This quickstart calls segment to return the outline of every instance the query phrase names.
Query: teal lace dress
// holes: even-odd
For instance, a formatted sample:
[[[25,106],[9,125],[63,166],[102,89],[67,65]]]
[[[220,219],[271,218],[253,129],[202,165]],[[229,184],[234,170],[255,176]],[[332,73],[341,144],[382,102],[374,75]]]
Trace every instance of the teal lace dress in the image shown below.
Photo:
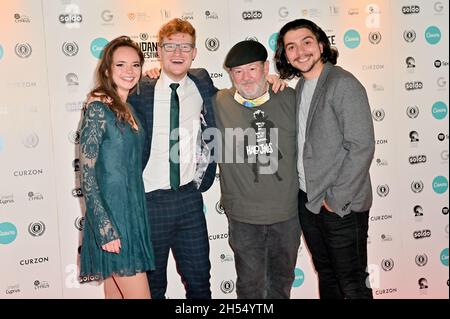
[[[154,253],[152,247],[144,187],[142,177],[142,152],[144,137],[142,128],[138,122],[139,129],[136,133],[129,124],[117,121],[115,115],[108,106],[100,102],[92,102],[85,112],[81,127],[80,144],[81,186],[86,205],[86,209],[80,260],[80,277],[86,276],[95,280],[102,280],[112,275],[123,276],[128,276],[154,269]],[[111,253],[104,251],[101,246],[119,237],[121,242],[121,249],[119,254]]]

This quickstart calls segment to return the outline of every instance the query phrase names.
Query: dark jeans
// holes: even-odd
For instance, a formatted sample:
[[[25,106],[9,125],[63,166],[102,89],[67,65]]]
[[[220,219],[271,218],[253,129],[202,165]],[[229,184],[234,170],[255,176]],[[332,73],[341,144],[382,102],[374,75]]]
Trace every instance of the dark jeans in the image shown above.
[[[306,193],[300,190],[299,195],[299,218],[308,248],[312,256],[313,262],[319,278],[319,290],[321,299],[373,299],[372,290],[369,286],[367,269],[367,244],[369,211],[361,212],[353,212],[343,217],[328,211],[323,206],[319,214],[312,213],[305,206],[307,200]]]
[[[288,299],[290,296],[291,289],[294,278],[294,271],[296,263],[298,250],[300,243],[301,230],[297,217],[284,222],[268,225],[256,225],[244,223],[229,219],[229,243],[234,252],[237,279],[236,290],[238,299]]]
[[[180,187],[179,191],[169,190],[157,190],[146,194],[150,225],[152,233],[152,240],[155,256],[156,270],[147,272],[152,299],[164,299],[167,287],[167,271],[168,255],[171,249],[176,264],[177,270],[185,287],[187,299],[211,299],[210,278],[209,242],[205,217],[203,210],[203,202],[202,195],[192,183]]]

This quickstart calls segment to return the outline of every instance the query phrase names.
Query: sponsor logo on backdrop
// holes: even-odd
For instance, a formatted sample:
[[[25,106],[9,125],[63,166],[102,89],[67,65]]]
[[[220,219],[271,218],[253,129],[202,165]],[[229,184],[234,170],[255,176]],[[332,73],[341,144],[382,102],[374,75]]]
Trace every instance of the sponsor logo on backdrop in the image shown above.
[[[15,51],[16,55],[20,58],[28,58],[32,53],[32,48],[30,44],[28,43],[17,43],[15,46]]]
[[[100,16],[103,22],[104,22],[103,25],[113,25],[112,20],[114,19],[114,15],[111,10],[107,9],[101,12]]]
[[[440,42],[441,38],[441,32],[439,28],[435,26],[429,26],[425,31],[425,38],[428,43],[432,45],[434,45]]]
[[[74,172],[76,172],[80,171],[80,160],[78,159],[74,159],[72,162],[72,167],[74,168]]]
[[[151,62],[155,62],[158,60],[158,56],[157,49],[158,48],[157,35],[150,35],[147,33],[143,32],[138,35],[132,36],[130,37],[132,38],[138,43],[143,53],[146,60],[150,60]]]
[[[90,45],[90,50],[92,54],[95,58],[100,59],[102,55],[104,47],[110,42],[107,39],[100,37],[93,40]]]
[[[65,13],[59,15],[58,19],[61,24],[80,24],[83,20],[83,16],[79,13]]]
[[[345,32],[343,40],[346,47],[352,49],[357,48],[360,44],[361,38],[359,32],[353,29],[351,29]]]
[[[383,166],[388,166],[388,161],[385,159],[377,158],[376,160],[376,164],[378,167]]]
[[[375,141],[376,145],[379,145],[388,144],[388,140],[386,139],[378,139],[376,140]]]
[[[215,207],[217,212],[221,215],[223,215],[225,212],[223,205],[222,205],[220,200],[216,203]]]
[[[171,12],[170,10],[162,9],[160,11],[161,19],[164,21],[170,20],[171,18]]]
[[[33,88],[37,87],[37,82],[27,81],[23,81],[19,82],[11,82],[7,83],[7,87],[16,89],[26,89]]]
[[[79,52],[79,48],[77,43],[74,41],[72,42],[63,42],[62,47],[62,51],[66,56],[70,57],[74,56]]]
[[[447,90],[447,80],[443,77],[439,77],[436,82],[438,87],[438,90],[441,91]]]
[[[1,44],[0,47],[0,60],[2,59],[4,52],[4,50]]]
[[[79,144],[80,140],[80,131],[78,130],[74,131],[70,131],[68,135],[68,138],[71,143],[75,144]]]
[[[366,71],[369,70],[384,70],[384,65],[382,64],[367,64],[369,65],[364,65],[362,66],[362,70]]]
[[[437,59],[437,60],[434,61],[434,65],[436,68],[445,67],[449,65],[449,62],[447,61],[445,61]]]
[[[377,194],[381,197],[386,197],[389,193],[389,186],[386,184],[382,185],[378,185],[377,190]]]
[[[216,12],[212,12],[212,11],[207,10],[203,13],[205,14],[205,19],[208,20],[212,19],[214,20],[218,20],[219,18],[217,13]]]
[[[77,230],[82,231],[84,227],[85,219],[85,217],[79,216],[75,218],[74,225]]]
[[[398,291],[398,289],[396,288],[382,288],[384,289],[379,289],[375,290],[375,295],[383,295],[397,293]]]
[[[413,145],[411,146],[417,146],[417,141],[418,143],[420,141],[419,137],[419,133],[416,131],[410,131],[409,135],[410,141]]]
[[[220,181],[220,175],[221,174],[217,173],[215,175],[215,181],[218,181],[216,182]]]
[[[382,38],[381,33],[377,31],[373,31],[375,32],[370,32],[368,38],[369,38],[369,42],[376,45],[380,43]]]
[[[418,222],[422,221],[424,215],[422,206],[418,205],[417,205],[413,207],[414,216],[416,221]]]
[[[15,225],[9,222],[2,222],[4,223],[0,223],[0,244],[6,245],[11,243],[16,239],[17,235],[17,229]]]
[[[448,215],[449,210],[448,207],[443,207],[441,211],[443,215]]]
[[[79,276],[78,279],[79,282],[82,283],[94,281],[96,281],[100,280],[100,276],[98,275],[94,275],[96,276],[90,275],[92,276]]]
[[[250,11],[246,11],[242,12],[242,18],[245,20],[259,20],[263,18],[263,14],[262,11],[258,10],[254,10]]]
[[[230,255],[222,253],[221,255],[220,253],[220,260],[222,263],[225,262],[232,262],[234,259],[232,255]]]
[[[442,194],[446,192],[448,188],[448,181],[446,177],[442,176],[437,176],[433,179],[432,186],[434,191],[438,194]]]
[[[81,188],[74,188],[72,191],[72,196],[77,197],[83,197],[83,194]]]
[[[329,6],[329,10],[330,16],[339,16],[340,14],[340,7],[336,6]]]
[[[292,286],[292,287],[297,288],[303,285],[305,278],[303,270],[297,267],[294,270],[294,280]]]
[[[283,19],[287,19],[289,15],[289,11],[286,6],[285,8],[284,6],[278,9],[278,13],[279,17],[283,20]]]
[[[427,289],[429,288],[427,279],[425,278],[420,278],[418,281],[418,285],[420,290]]]
[[[46,229],[44,222],[40,221],[36,222],[33,222],[29,224],[28,229],[29,234],[34,237],[39,237],[43,235]]]
[[[408,91],[416,90],[420,90],[423,89],[423,82],[421,81],[410,81],[405,83],[405,89]]]
[[[447,150],[443,150],[440,155],[442,162],[440,162],[444,164],[446,163],[448,164],[449,155],[449,151]]]
[[[316,18],[321,16],[321,11],[317,8],[311,8],[309,9],[305,9],[301,10],[301,14],[305,17]]]
[[[13,176],[17,177],[30,176],[40,175],[43,174],[43,169],[26,169],[28,170],[15,171],[13,172]]]
[[[147,22],[151,20],[151,16],[149,15],[145,12],[139,11],[141,12],[129,12],[127,15],[129,21],[136,22]]]
[[[367,28],[379,28],[380,26],[380,19],[381,11],[378,5],[376,4],[368,4],[370,5],[366,6],[366,10],[365,10],[368,15],[365,20],[365,24]]]
[[[413,238],[416,239],[420,239],[427,238],[431,237],[431,230],[427,229],[422,229],[424,230],[417,230],[413,232]]]
[[[82,110],[84,103],[84,101],[75,101],[71,102],[67,102],[65,103],[65,107],[66,111],[70,112],[74,112]]]
[[[379,108],[381,109],[374,109],[372,112],[372,116],[375,121],[382,121],[385,117],[385,112],[383,108]]]
[[[276,50],[276,46],[279,33],[278,35],[278,33],[274,33],[269,37],[268,41],[269,47],[270,47],[272,51],[275,51]]]
[[[407,69],[408,72],[410,73],[414,72],[414,70],[416,66],[415,58],[411,56],[408,56],[405,60],[406,65]]]
[[[182,16],[181,14],[181,19],[186,20],[194,20],[194,12],[192,11],[190,12],[183,12]]]
[[[15,23],[31,23],[31,18],[28,16],[22,14],[16,13],[14,15],[14,19]]]
[[[39,201],[44,199],[42,194],[38,192],[29,191],[27,194],[29,202],[30,201]]]
[[[419,114],[419,110],[418,106],[408,106],[406,110],[406,113],[409,118],[413,119],[417,118]]]
[[[205,41],[205,46],[208,50],[214,52],[212,51],[217,51],[220,46],[220,42],[218,38],[216,37],[207,37]]]
[[[380,239],[381,237],[381,242],[389,242],[393,240],[391,235],[389,234],[381,234]]]
[[[3,205],[13,204],[15,203],[14,199],[14,195],[13,194],[10,194],[6,195],[1,195],[0,198],[0,204]]]
[[[49,283],[48,281],[44,281],[36,280],[32,283],[34,284],[34,289],[37,290],[46,289],[50,287]]]
[[[418,181],[413,181],[411,184],[411,190],[415,193],[419,193],[423,191],[424,185],[422,181],[420,180]]]
[[[433,6],[434,11],[436,15],[440,15],[443,14],[444,8],[443,2],[439,1],[436,1]]]
[[[413,155],[408,158],[408,160],[411,165],[418,164],[426,163],[427,161],[427,156],[425,155]]]
[[[438,136],[438,140],[440,141],[444,141],[446,138],[448,141],[449,137],[449,134],[447,133],[448,134],[443,133],[439,133]]]
[[[39,143],[39,138],[37,134],[33,132],[28,134],[27,134],[22,137],[22,144],[27,148],[35,148]]]
[[[405,30],[403,34],[403,36],[404,40],[408,43],[411,43],[415,41],[416,37],[416,32],[414,30],[410,29],[411,30]]]
[[[221,233],[217,234],[212,234],[208,236],[209,240],[211,241],[215,240],[219,240],[228,239],[229,235],[228,233]]]
[[[349,8],[347,12],[347,14],[351,16],[355,15],[359,15],[359,8]]]
[[[23,266],[30,265],[40,264],[44,263],[49,262],[49,257],[47,256],[43,257],[36,257],[27,259],[23,259],[19,261],[19,265]]]
[[[384,221],[392,219],[393,216],[390,214],[383,214],[385,215],[381,215],[371,216],[370,219],[371,222],[380,221]]]
[[[213,72],[211,73],[210,74],[210,78],[212,79],[223,78],[224,74],[221,72]]]
[[[416,14],[420,12],[420,7],[417,5],[408,5],[406,6],[402,6],[402,13],[407,15],[410,14]]]
[[[428,261],[428,258],[426,254],[424,253],[416,255],[415,260],[416,265],[420,267],[422,267],[426,265]]]
[[[449,265],[449,250],[450,249],[446,248],[442,250],[440,254],[440,260],[443,265],[448,267]]]
[[[17,294],[21,293],[20,286],[19,284],[14,284],[16,285],[11,285],[7,286],[5,291],[6,295],[10,295]]]
[[[336,46],[337,45],[336,42],[336,35],[334,34],[330,34],[334,31],[332,30],[327,30],[325,31],[326,33],[330,43],[332,46]]]
[[[394,260],[391,258],[386,258],[388,259],[383,259],[381,262],[381,266],[384,271],[391,271],[393,269],[394,265]]]
[[[443,102],[441,101],[437,101],[439,102],[435,102],[432,107],[432,114],[434,118],[440,120],[444,119],[447,115],[448,113],[448,109],[447,105]]]
[[[221,291],[225,294],[228,294],[234,291],[235,287],[234,281],[230,279],[231,280],[225,280],[221,282],[220,287]]]

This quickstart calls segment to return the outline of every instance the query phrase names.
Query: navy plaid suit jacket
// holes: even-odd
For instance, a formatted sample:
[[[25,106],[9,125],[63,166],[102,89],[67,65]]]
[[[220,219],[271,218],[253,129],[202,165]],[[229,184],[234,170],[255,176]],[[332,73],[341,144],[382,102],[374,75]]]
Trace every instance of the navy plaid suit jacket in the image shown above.
[[[154,96],[157,79],[151,79],[145,76],[140,82],[140,95],[137,95],[136,92],[128,97],[128,101],[133,107],[138,118],[146,133],[143,152],[142,171],[145,167],[150,157],[151,149],[154,115]],[[190,69],[187,75],[196,85],[203,100],[202,113],[205,123],[201,122],[202,133],[208,127],[216,127],[212,104],[212,97],[218,90],[214,85],[208,73],[205,69]],[[198,191],[204,192],[210,188],[214,181],[216,169],[216,162],[210,162],[205,173]],[[205,137],[205,143],[210,143],[212,139],[207,140]]]

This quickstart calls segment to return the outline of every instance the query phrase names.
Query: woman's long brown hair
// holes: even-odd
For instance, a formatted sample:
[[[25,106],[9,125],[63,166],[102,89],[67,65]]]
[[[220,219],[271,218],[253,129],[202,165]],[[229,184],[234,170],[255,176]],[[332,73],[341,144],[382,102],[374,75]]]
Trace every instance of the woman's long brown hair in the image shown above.
[[[101,101],[108,105],[112,111],[116,114],[118,121],[130,123],[129,124],[133,127],[135,123],[132,115],[126,103],[122,102],[117,92],[117,86],[110,75],[112,74],[113,58],[114,52],[120,47],[129,47],[135,50],[139,57],[141,68],[144,63],[144,56],[138,44],[126,36],[121,36],[114,39],[106,45],[103,51],[101,59],[97,68],[95,76],[96,84],[95,88],[90,93],[90,95],[101,99]]]

